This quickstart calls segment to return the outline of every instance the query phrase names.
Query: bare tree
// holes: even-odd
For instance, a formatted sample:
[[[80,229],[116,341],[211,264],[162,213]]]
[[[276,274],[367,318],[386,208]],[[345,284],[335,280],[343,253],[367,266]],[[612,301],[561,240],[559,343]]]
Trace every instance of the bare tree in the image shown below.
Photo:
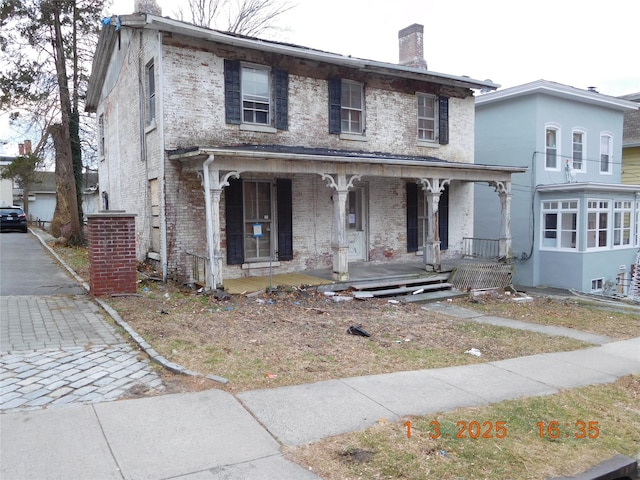
[[[285,13],[296,6],[288,0],[189,0],[187,13],[180,7],[174,14],[181,20],[185,20],[203,27],[212,28],[249,36],[259,36],[281,28],[276,25],[279,18]]]

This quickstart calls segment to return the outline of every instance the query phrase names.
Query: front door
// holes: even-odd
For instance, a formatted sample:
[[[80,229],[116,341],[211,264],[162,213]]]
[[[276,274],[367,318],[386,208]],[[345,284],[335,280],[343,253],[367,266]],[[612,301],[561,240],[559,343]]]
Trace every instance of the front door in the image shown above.
[[[357,261],[367,261],[367,203],[365,186],[357,186],[348,192],[346,207],[346,227],[348,247],[348,259],[350,262]]]

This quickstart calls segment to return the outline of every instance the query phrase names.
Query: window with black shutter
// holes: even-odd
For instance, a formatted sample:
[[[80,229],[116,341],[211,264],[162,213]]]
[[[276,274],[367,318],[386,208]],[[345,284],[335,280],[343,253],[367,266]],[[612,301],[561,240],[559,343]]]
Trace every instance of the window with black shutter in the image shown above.
[[[288,72],[283,70],[274,70],[275,90],[275,127],[280,130],[288,130]]]
[[[244,226],[243,203],[243,191],[241,179],[232,179],[224,190],[225,200],[226,233],[227,241],[227,264],[231,265],[242,264],[244,260],[244,235],[243,230]]]
[[[328,83],[329,93],[328,91],[329,101],[329,134],[341,134],[341,96],[342,82],[341,78],[335,77],[329,79]]]
[[[414,252],[418,251],[418,185],[414,183],[406,183],[406,204],[407,226],[407,252]]]
[[[225,59],[224,64],[225,103],[225,115],[226,123],[233,124],[241,124],[241,93],[240,70],[240,62],[238,61]]]
[[[449,143],[449,121],[448,116],[449,102],[449,98],[444,96],[439,96],[439,106],[438,110],[439,118],[439,142],[442,146]]]
[[[292,242],[293,237],[292,228],[292,183],[290,179],[277,179],[277,209],[278,219],[277,223],[278,227],[278,260],[283,261],[293,260],[293,246]]]

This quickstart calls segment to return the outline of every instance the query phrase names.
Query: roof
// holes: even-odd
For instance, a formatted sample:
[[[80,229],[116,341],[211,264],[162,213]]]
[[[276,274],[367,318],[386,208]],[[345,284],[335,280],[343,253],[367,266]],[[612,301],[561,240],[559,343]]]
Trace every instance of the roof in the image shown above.
[[[505,89],[483,94],[477,97],[475,101],[476,105],[479,106],[498,102],[513,98],[522,97],[527,95],[542,94],[609,108],[625,112],[639,109],[640,105],[624,98],[610,96],[594,91],[581,89],[566,85],[546,80],[538,80],[536,81]]]
[[[621,184],[609,183],[583,182],[578,183],[551,184],[543,185],[539,185],[536,189],[540,192],[576,192],[599,193],[606,193],[610,192],[623,193],[640,193],[640,185]]]
[[[375,152],[344,150],[298,146],[270,145],[243,145],[216,147],[194,147],[170,151],[167,152],[170,159],[182,159],[211,154],[216,155],[273,158],[288,158],[299,160],[324,161],[338,163],[363,163],[389,165],[428,166],[470,170],[488,170],[515,173],[521,173],[526,171],[527,167],[478,164],[447,161],[430,155],[425,157],[393,154],[381,152]]]
[[[623,148],[628,147],[636,147],[640,146],[640,110],[633,111],[629,111],[625,112],[624,116],[623,139]],[[635,102],[640,105],[640,92],[626,95],[619,97],[619,98]]]
[[[488,80],[478,80],[465,76],[456,76],[408,66],[364,59],[327,52],[293,44],[250,37],[206,28],[165,17],[161,17],[145,13],[118,16],[120,28],[141,28],[176,34],[238,47],[268,52],[353,68],[365,72],[404,78],[408,78],[461,88],[494,90],[500,86]],[[86,107],[87,111],[94,111],[97,107],[111,53],[116,43],[115,27],[111,25],[104,25],[100,35],[93,63],[91,77],[88,84]]]

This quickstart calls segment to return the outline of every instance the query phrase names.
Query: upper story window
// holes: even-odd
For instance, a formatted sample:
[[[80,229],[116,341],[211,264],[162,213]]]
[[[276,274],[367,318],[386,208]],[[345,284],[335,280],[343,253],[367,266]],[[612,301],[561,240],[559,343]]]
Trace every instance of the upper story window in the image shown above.
[[[577,227],[578,209],[578,200],[567,200],[565,201],[546,201],[542,202],[542,219],[543,217],[542,247],[552,249],[577,249],[578,241]]]
[[[603,133],[600,137],[600,173],[611,174],[612,172],[612,138],[611,134],[607,133]]]
[[[587,203],[588,207],[587,216],[587,248],[606,248],[609,244],[609,210],[610,208],[608,200],[589,200]]]
[[[105,155],[105,134],[104,117],[103,113],[98,116],[98,133],[99,139],[98,152],[98,156],[103,159]]]
[[[341,103],[341,132],[345,133],[362,134],[364,131],[364,97],[362,84],[346,80],[342,80]]]
[[[227,124],[240,125],[240,130],[249,130],[270,133],[274,133],[278,130],[288,130],[288,71],[251,64],[242,64],[237,60],[224,59],[225,119]]]
[[[545,169],[550,170],[559,170],[560,144],[560,129],[555,126],[547,126],[545,132]]]
[[[270,97],[270,80],[269,69],[251,66],[243,66],[241,70],[242,106],[242,121],[246,123],[270,125],[270,106],[271,102]]]
[[[147,104],[147,113],[146,120],[147,126],[155,122],[156,116],[156,109],[155,98],[156,94],[155,81],[154,64],[152,60],[146,67]]]
[[[585,141],[586,135],[584,131],[576,129],[572,134],[572,146],[573,150],[572,159],[572,165],[574,170],[584,172],[586,171],[586,160]]]
[[[417,100],[418,140],[421,141],[435,142],[437,138],[436,122],[438,117],[437,110],[437,97],[425,94],[417,94]]]

